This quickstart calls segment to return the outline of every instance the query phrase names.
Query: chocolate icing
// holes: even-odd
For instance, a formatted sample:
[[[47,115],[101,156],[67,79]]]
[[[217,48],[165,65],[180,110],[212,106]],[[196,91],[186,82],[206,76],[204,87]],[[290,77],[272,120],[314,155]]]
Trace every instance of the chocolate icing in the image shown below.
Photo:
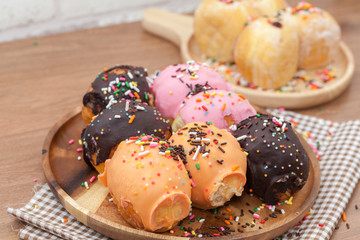
[[[192,96],[202,92],[206,92],[206,91],[214,89],[214,88],[211,87],[208,83],[207,81],[204,85],[200,84],[195,84],[195,85],[194,89],[192,85],[186,85],[188,86],[190,90],[186,97]]]
[[[98,75],[91,85],[92,89],[91,91],[86,93],[83,98],[83,105],[92,109],[93,114],[96,115],[108,106],[109,102],[115,103],[122,98],[142,101],[148,103],[149,103],[149,96],[150,89],[146,79],[147,75],[148,75],[144,68],[127,65],[122,65],[120,66],[116,66],[106,70]],[[123,70],[125,74],[118,74],[112,71],[116,70]]]
[[[299,190],[303,187],[307,180],[309,172],[309,158],[292,128],[291,123],[277,119],[276,117],[261,114],[257,114],[244,120],[237,125],[237,129],[234,134],[244,151],[248,153],[247,160],[247,188],[251,189],[268,204],[275,204],[279,202],[279,195],[288,191],[292,194]]]
[[[153,135],[161,138],[165,138],[165,133],[167,132],[171,133],[171,127],[167,119],[163,118],[159,112],[145,103],[129,100],[122,99],[117,103],[103,110],[83,131],[81,135],[83,143],[83,153],[85,162],[91,165],[92,155],[96,152],[96,161],[93,165],[97,165],[104,162],[108,159],[112,148],[114,147],[122,141],[133,136],[138,136],[142,134]],[[133,114],[136,117],[131,121]]]

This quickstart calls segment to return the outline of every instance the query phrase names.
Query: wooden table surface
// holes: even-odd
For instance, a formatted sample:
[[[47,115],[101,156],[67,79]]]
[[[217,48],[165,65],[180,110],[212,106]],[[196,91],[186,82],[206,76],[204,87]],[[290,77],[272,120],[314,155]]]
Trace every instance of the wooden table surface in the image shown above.
[[[8,206],[17,208],[29,201],[33,194],[34,178],[38,179],[38,183],[45,183],[41,163],[41,152],[44,139],[52,125],[65,114],[81,104],[83,95],[99,71],[116,64],[132,64],[146,67],[150,73],[168,65],[181,62],[179,50],[172,44],[143,31],[140,22],[100,28],[49,36],[22,40],[0,44],[0,117],[0,134],[1,138],[0,151],[0,162],[3,167],[0,180],[0,239],[17,239],[17,231],[21,226],[15,218],[5,213]],[[341,26],[343,40],[350,47],[354,54],[356,65],[355,73],[350,87],[339,97],[333,101],[315,108],[299,110],[297,112],[336,121],[343,121],[360,118],[360,2],[356,0],[328,0],[326,1],[317,1],[319,6],[333,14]],[[355,209],[356,204],[360,205],[360,193],[359,184],[346,209],[347,222],[351,228],[349,230],[341,219],[338,229],[334,233],[331,239],[360,239],[360,210]]]

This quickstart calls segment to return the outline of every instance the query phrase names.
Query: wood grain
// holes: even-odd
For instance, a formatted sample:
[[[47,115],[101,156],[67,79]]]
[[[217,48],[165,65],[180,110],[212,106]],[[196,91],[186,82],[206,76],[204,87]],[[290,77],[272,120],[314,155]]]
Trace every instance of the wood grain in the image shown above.
[[[0,44],[0,109],[1,113],[0,124],[1,131],[0,158],[2,168],[0,183],[0,205],[1,217],[0,239],[18,239],[16,230],[21,226],[15,218],[6,214],[6,207],[21,207],[30,199],[33,194],[32,188],[35,184],[32,179],[37,178],[39,183],[45,183],[41,165],[42,147],[45,137],[54,123],[81,103],[82,96],[86,91],[98,72],[117,63],[134,64],[147,67],[150,72],[174,63],[180,63],[180,53],[176,46],[164,40],[144,32],[139,22],[49,36],[22,40]],[[360,36],[360,4],[358,0],[325,0],[314,2],[334,16],[340,24],[342,31],[342,39],[354,53],[355,61],[355,73],[349,88],[334,100],[319,107],[297,110],[298,113],[324,118],[334,121],[342,121],[360,119],[360,93],[360,45],[358,44]],[[331,239],[354,240],[360,238],[360,201],[360,191],[358,186],[346,208],[347,223],[340,221],[339,228],[335,231]],[[35,40],[39,43],[36,47],[32,44]],[[358,211],[354,208],[357,203],[359,206]],[[350,225],[350,230],[346,228],[346,223]],[[292,0],[288,3],[297,2]]]

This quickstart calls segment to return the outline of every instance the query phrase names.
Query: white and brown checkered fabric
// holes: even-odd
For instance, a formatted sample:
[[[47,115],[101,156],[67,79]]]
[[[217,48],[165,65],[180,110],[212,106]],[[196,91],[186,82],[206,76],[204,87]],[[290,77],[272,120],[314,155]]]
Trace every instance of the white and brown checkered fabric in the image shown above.
[[[290,121],[297,123],[296,130],[310,137],[307,138],[309,144],[313,146],[319,158],[321,173],[321,180],[319,193],[315,202],[312,208],[312,213],[299,225],[294,227],[282,236],[282,239],[309,239],[326,240],[330,238],[358,182],[360,175],[360,120],[337,123],[322,119],[294,113],[289,111],[280,111],[277,109],[269,109],[268,111],[277,116],[281,116]],[[317,151],[317,146],[320,146]]]
[[[26,227],[19,232],[19,237],[22,239],[36,240],[49,239],[58,239],[81,240],[102,240],[100,239],[107,240],[108,238],[98,233],[75,219],[72,215],[67,212],[61,204],[55,197],[46,183],[23,208],[18,209],[8,208],[8,213],[12,214],[22,221],[27,223]]]
[[[309,143],[319,157],[320,168],[322,172],[320,190],[315,203],[312,208],[312,213],[303,221],[299,225],[295,226],[279,238],[286,239],[307,239],[328,240],[332,234],[352,194],[360,176],[360,120],[337,123],[313,117],[298,114],[288,111],[280,111],[277,109],[268,109],[268,111],[274,115],[285,118],[286,120],[297,123],[296,130],[300,133],[305,134]],[[9,208],[8,212],[20,219],[29,224],[19,232],[20,239],[32,239],[36,240],[49,239],[109,239],[80,223],[66,211],[53,195],[47,183],[35,195],[25,207],[18,209]],[[63,221],[68,218],[68,222]]]

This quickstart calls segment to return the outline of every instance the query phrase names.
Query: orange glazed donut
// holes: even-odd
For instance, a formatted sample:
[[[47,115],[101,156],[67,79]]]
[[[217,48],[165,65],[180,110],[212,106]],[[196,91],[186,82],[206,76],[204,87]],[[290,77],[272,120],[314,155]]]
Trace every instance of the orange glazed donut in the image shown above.
[[[247,162],[245,154],[241,151],[240,146],[236,139],[226,129],[219,129],[209,123],[195,122],[186,125],[175,133],[169,140],[175,145],[181,146],[185,149],[186,157],[185,167],[189,172],[192,184],[191,195],[191,199],[194,206],[204,209],[209,209],[221,206],[234,195],[241,196],[246,181],[246,174]]]
[[[105,170],[103,174],[99,175],[99,180],[103,185],[108,187],[111,194],[123,218],[131,225],[139,229],[144,229],[150,231],[166,231],[189,214],[191,201],[190,200],[191,192],[188,174],[182,161],[186,158],[183,148],[172,145],[165,140],[160,140],[150,136],[143,136],[141,137],[132,137],[128,140],[120,143],[112,158],[105,162]]]

